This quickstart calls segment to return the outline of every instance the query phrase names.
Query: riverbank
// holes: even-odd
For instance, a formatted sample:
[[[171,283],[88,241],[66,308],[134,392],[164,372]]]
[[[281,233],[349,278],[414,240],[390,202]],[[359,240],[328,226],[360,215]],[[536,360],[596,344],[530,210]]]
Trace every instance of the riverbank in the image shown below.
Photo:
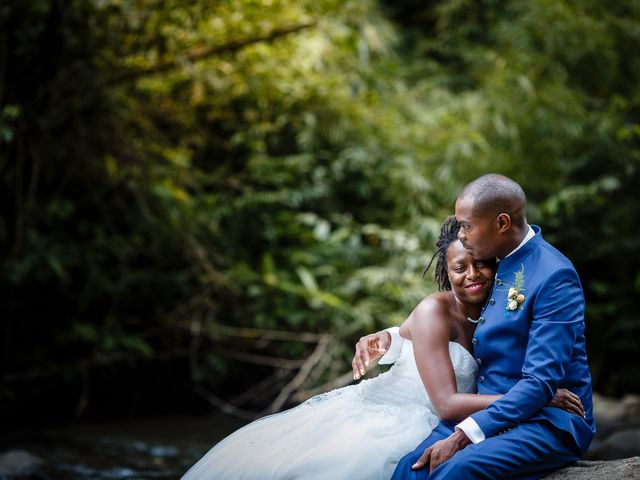
[[[8,463],[28,474],[21,477],[37,479],[102,480],[130,480],[141,479],[174,480],[178,478],[217,441],[243,425],[243,421],[221,414],[202,416],[178,416],[150,419],[103,423],[82,423],[59,428],[48,428],[36,431],[29,429],[4,432],[0,442],[0,452],[24,452],[29,455],[20,454],[7,459]],[[22,478],[17,475],[11,476],[5,473],[5,478]],[[0,479],[3,473],[0,466]]]
[[[0,433],[0,478],[11,480],[19,478],[45,480],[63,478],[67,480],[176,480],[215,443],[244,424],[242,420],[219,413],[198,416],[172,416],[116,422],[84,423],[38,429],[16,429]],[[621,462],[603,463],[599,461],[640,456],[640,396],[628,395],[619,400],[594,394],[594,410],[599,431],[585,458],[592,462],[583,462],[566,470],[567,478],[583,478],[614,479],[622,471],[640,470],[640,459],[629,459]],[[8,466],[22,472],[21,477],[4,469]],[[13,452],[8,458],[6,452]]]

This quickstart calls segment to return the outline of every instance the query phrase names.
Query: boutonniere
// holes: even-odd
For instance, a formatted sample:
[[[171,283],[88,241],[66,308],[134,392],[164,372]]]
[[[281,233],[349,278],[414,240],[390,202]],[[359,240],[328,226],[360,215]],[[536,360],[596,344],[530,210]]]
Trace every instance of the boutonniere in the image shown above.
[[[506,303],[506,307],[505,316],[509,316],[511,311],[521,309],[523,304],[526,299],[525,295],[521,292],[525,291],[523,287],[524,283],[524,266],[522,263],[521,269],[515,273],[514,284],[509,288]]]

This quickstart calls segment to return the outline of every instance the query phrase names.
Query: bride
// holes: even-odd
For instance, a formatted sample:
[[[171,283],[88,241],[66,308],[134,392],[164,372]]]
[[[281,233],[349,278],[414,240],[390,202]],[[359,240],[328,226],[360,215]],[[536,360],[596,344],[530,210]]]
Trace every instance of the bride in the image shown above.
[[[365,374],[370,362],[383,355],[379,363],[395,363],[390,370],[371,379],[313,397],[295,408],[259,419],[238,430],[214,446],[183,476],[182,480],[346,479],[389,479],[399,459],[416,447],[435,426],[440,418],[452,421],[460,420],[485,407],[500,396],[475,394],[477,367],[472,352],[473,332],[490,289],[495,270],[495,261],[476,262],[457,239],[458,224],[452,215],[443,223],[432,262],[437,257],[435,276],[441,291],[424,298],[400,327],[401,340],[392,342],[388,331],[379,332],[360,338],[352,365],[356,381]],[[582,406],[571,392],[560,389],[550,405],[578,412]]]

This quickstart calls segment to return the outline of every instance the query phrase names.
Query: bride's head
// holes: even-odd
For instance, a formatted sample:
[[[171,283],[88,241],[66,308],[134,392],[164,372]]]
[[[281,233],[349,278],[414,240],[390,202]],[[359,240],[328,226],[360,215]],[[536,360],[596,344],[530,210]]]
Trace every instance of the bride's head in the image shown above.
[[[489,292],[495,272],[496,259],[480,260],[474,260],[469,250],[465,249],[458,238],[459,224],[454,216],[448,216],[443,223],[436,244],[436,250],[429,263],[423,272],[423,276],[429,269],[435,259],[436,263],[434,276],[440,290],[445,291],[453,290],[457,297],[462,300],[466,299],[472,303],[483,302]]]

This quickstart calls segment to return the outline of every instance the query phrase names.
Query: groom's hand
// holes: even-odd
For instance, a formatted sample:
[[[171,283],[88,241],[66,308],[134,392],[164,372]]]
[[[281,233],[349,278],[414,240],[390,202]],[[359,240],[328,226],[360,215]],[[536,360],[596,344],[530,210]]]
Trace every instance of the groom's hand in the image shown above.
[[[354,380],[357,380],[364,376],[369,366],[370,362],[375,360],[383,355],[389,349],[391,342],[391,335],[385,331],[367,335],[359,339],[355,346],[355,354],[352,361],[352,365]]]
[[[430,473],[437,467],[448,460],[465,447],[471,442],[462,430],[457,430],[448,437],[435,443],[430,447],[426,449],[420,458],[412,465],[412,470],[419,470],[429,463],[429,471]]]

